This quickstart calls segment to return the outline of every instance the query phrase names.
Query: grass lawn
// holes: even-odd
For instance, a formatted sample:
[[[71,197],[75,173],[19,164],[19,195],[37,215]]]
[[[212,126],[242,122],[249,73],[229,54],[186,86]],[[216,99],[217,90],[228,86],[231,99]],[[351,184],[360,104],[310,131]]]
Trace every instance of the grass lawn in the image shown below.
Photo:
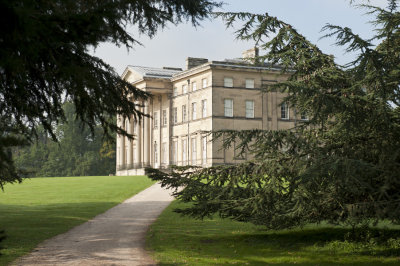
[[[377,231],[370,229],[359,231],[359,241],[346,240],[351,229],[345,228],[335,228],[324,226],[310,226],[303,229],[265,232],[262,227],[216,218],[201,221],[183,217],[171,211],[182,203],[175,201],[168,207],[151,227],[147,236],[147,248],[153,252],[153,257],[162,265],[226,265],[230,264],[245,265],[287,265],[291,264],[302,265],[378,265],[383,264],[400,265],[400,227],[393,227]]]
[[[73,177],[39,178],[26,179],[20,184],[6,184],[4,192],[0,192],[0,230],[5,230],[7,238],[0,245],[5,249],[1,250],[0,265],[6,265],[20,256],[28,252],[45,239],[67,231],[73,227],[82,223],[114,206],[149,186],[155,182],[143,176],[122,177],[118,176],[95,176],[91,177]]]

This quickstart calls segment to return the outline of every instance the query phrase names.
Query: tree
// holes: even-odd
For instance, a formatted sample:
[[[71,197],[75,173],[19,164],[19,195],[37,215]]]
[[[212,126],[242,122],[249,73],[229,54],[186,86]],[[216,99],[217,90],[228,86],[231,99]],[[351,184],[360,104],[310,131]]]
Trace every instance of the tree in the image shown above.
[[[63,104],[63,110],[66,117],[66,121],[54,126],[54,131],[57,137],[57,143],[53,142],[49,136],[42,130],[38,129],[38,137],[31,146],[16,148],[13,155],[16,167],[24,171],[24,176],[32,177],[39,176],[70,176],[107,175],[115,172],[115,144],[103,137],[103,129],[97,124],[92,133],[88,127],[84,127],[80,121],[76,120],[75,113],[75,108],[72,102],[67,102]]]
[[[42,128],[38,128],[37,131],[38,138],[30,145],[26,145],[13,148],[12,158],[13,158],[16,168],[21,171],[20,176],[29,177],[36,176],[36,173],[40,172],[40,170],[48,159],[50,151],[49,137]]]
[[[73,101],[76,107],[77,117],[93,130],[95,124],[99,121],[107,137],[113,132],[128,135],[126,131],[110,121],[110,117],[118,115],[125,118],[139,118],[143,115],[134,101],[146,99],[149,95],[121,79],[111,66],[100,59],[88,53],[89,49],[107,41],[128,48],[140,43],[136,38],[127,32],[125,27],[129,24],[133,24],[139,29],[139,33],[152,37],[159,29],[164,27],[169,23],[177,24],[185,20],[195,25],[209,16],[211,10],[220,4],[210,0],[151,0],[147,1],[133,0],[104,1],[96,0],[43,0],[39,1],[19,0],[14,1],[0,0],[0,121],[8,120],[8,126],[0,128],[0,160],[0,188],[7,181],[18,180],[18,175],[9,152],[9,147],[18,144],[20,138],[31,140],[37,135],[38,124],[56,141],[53,125],[66,120],[62,104],[65,98]]]
[[[238,165],[213,167],[205,169],[189,167],[174,168],[171,173],[162,173],[153,169],[147,169],[152,179],[161,181],[163,186],[175,188],[174,196],[185,202],[194,202],[188,207],[176,211],[199,219],[217,212],[221,217],[263,225],[270,229],[280,229],[327,221],[334,224],[345,223],[353,225],[384,220],[400,223],[400,23],[399,1],[389,0],[387,9],[363,5],[369,13],[375,15],[376,35],[371,39],[365,40],[350,29],[327,24],[323,29],[328,32],[325,37],[336,37],[336,45],[346,46],[346,51],[357,53],[357,59],[344,66],[337,65],[333,56],[325,54],[315,45],[311,43],[292,26],[268,14],[258,15],[243,13],[218,14],[226,21],[228,28],[238,20],[246,21],[237,32],[238,39],[253,40],[268,53],[255,59],[254,63],[266,61],[283,66],[282,72],[290,71],[291,75],[288,80],[263,89],[265,90],[286,92],[288,96],[284,100],[300,113],[307,113],[309,120],[290,130],[272,131],[253,130],[245,131],[224,131],[214,132],[214,138],[222,138],[225,149],[235,143],[240,152],[249,152],[255,159]]]
[[[11,148],[18,146],[26,145],[26,141],[24,138],[18,137],[19,130],[18,126],[12,124],[12,119],[11,115],[4,115],[0,117],[0,180],[0,187],[2,187],[4,183],[9,182],[21,181],[20,173],[15,167],[13,161]]]

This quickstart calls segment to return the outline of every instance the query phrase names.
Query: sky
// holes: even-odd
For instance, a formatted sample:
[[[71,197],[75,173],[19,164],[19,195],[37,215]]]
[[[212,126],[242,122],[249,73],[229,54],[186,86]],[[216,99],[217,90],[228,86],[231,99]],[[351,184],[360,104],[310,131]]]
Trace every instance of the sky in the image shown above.
[[[252,48],[254,43],[235,40],[234,29],[226,29],[221,19],[216,20],[206,20],[201,22],[201,26],[196,28],[190,24],[184,23],[177,26],[171,24],[166,28],[158,32],[155,37],[151,39],[144,35],[140,36],[136,34],[137,30],[133,26],[128,27],[128,32],[141,42],[143,46],[136,45],[128,51],[125,47],[118,47],[110,43],[103,43],[93,52],[95,56],[99,57],[112,66],[121,75],[128,65],[156,67],[178,67],[185,68],[185,61],[187,57],[195,57],[206,58],[210,60],[220,60],[236,58],[240,58],[242,51]],[[344,53],[343,48],[334,46],[334,38],[320,39],[324,34],[321,30],[327,23],[351,28],[356,33],[365,38],[373,36],[373,27],[369,22],[373,18],[365,14],[366,10],[350,5],[350,0],[222,0],[225,4],[221,11],[238,12],[267,13],[277,17],[293,26],[310,41],[318,45],[323,52],[334,55],[338,63],[343,64],[350,62],[354,55]],[[370,4],[382,7],[387,5],[387,0],[370,0]],[[355,4],[360,4],[363,0],[355,0]]]

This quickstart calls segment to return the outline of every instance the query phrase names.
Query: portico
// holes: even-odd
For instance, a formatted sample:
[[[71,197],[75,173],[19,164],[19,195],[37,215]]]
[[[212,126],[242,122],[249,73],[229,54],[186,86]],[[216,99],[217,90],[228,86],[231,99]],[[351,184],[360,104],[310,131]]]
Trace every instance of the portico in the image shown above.
[[[179,69],[168,68],[164,69],[159,69],[144,67],[128,66],[123,75],[124,79],[130,82],[139,89],[149,92],[153,95],[149,100],[136,103],[140,111],[150,116],[142,117],[142,120],[137,120],[133,117],[124,121],[120,116],[118,119],[118,125],[126,129],[128,133],[133,134],[135,139],[131,140],[126,137],[117,136],[117,175],[140,175],[144,174],[144,168],[150,166],[160,168],[160,160],[167,160],[161,158],[162,154],[153,150],[157,147],[151,143],[157,143],[160,137],[168,138],[168,132],[163,131],[158,134],[154,135],[154,128],[158,128],[158,123],[161,123],[161,120],[154,116],[155,108],[154,103],[165,101],[165,103],[160,105],[160,108],[167,103],[167,100],[172,89],[172,85],[170,79],[174,73],[182,71]]]

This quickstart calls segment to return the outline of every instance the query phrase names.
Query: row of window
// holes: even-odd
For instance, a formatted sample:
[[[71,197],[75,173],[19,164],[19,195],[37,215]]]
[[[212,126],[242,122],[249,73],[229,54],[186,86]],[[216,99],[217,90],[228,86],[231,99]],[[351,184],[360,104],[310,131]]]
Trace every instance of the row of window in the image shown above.
[[[194,82],[182,85],[182,94],[184,94],[188,93],[188,88],[190,84],[191,86],[192,92],[196,91],[197,89],[197,83],[195,80]],[[233,87],[234,83],[233,78],[229,77],[225,77],[224,80],[224,87],[231,88]],[[254,89],[255,87],[255,80],[253,79],[245,79],[245,88],[250,89]],[[207,79],[205,78],[201,81],[202,88],[206,88],[208,85]],[[173,92],[173,96],[177,96],[179,94],[178,89],[178,87],[174,87]]]
[[[254,108],[255,110],[254,101],[252,100],[246,100],[245,103],[245,117],[248,118],[254,118]],[[224,99],[224,115],[227,117],[233,117],[233,99]],[[281,108],[281,119],[289,120],[290,119],[289,106],[287,103],[282,103]],[[308,120],[308,115],[304,112],[302,112],[300,116],[302,121],[303,120]]]
[[[255,105],[253,100],[245,100],[245,118],[254,118],[254,109]],[[227,117],[233,117],[233,99],[224,99],[224,115]],[[191,106],[191,119],[196,121],[197,117],[197,103],[193,102]],[[202,109],[201,116],[203,118],[207,117],[207,100],[201,100]],[[178,121],[178,110],[175,106],[172,111],[172,123],[177,125]],[[167,126],[168,121],[167,118],[167,110],[162,110],[162,126]],[[182,122],[187,122],[187,110],[186,105],[182,105]],[[158,112],[154,112],[153,119],[154,117],[154,128],[158,128]]]
[[[197,113],[197,102],[193,102],[191,106],[191,118],[192,120],[196,120],[198,118]],[[202,100],[201,103],[202,108],[201,117],[203,118],[207,117],[207,100]],[[178,111],[177,107],[174,107],[172,111],[172,123],[177,125],[178,121]],[[167,126],[168,121],[167,116],[167,110],[162,110],[162,126]],[[186,105],[182,105],[182,122],[186,122],[187,120],[187,110]],[[158,112],[154,112],[153,116],[154,128],[158,128]]]
[[[188,150],[187,142],[187,138],[181,140],[181,162],[178,161],[178,141],[173,141],[171,149],[172,149],[172,153],[171,164],[180,165],[186,165],[190,163],[192,165],[196,165],[199,163],[197,159],[197,137],[190,138],[191,144],[190,150],[191,154],[190,162],[188,156],[189,151]],[[207,159],[207,138],[202,136],[201,141],[201,164],[205,164]],[[161,148],[161,159],[163,164],[167,164],[167,158],[168,160],[167,151],[167,142],[163,142]],[[154,143],[154,161],[157,165],[159,162],[158,145],[156,140]]]
[[[253,100],[245,100],[245,118],[254,118],[255,105]],[[233,99],[224,99],[224,117],[233,117]],[[289,105],[286,103],[281,103],[281,119],[289,120],[290,118]],[[207,117],[207,100],[201,100],[202,109],[201,116],[203,118]],[[197,119],[197,103],[193,102],[191,107],[192,107],[191,117],[192,121]],[[178,121],[178,108],[174,107],[172,111],[172,123],[177,125]],[[162,110],[162,125],[167,127],[168,121],[167,114],[167,110]],[[182,122],[187,122],[187,110],[186,105],[182,105]],[[153,119],[155,129],[158,128],[158,112],[154,112]],[[303,112],[300,115],[302,120],[308,120],[308,115]],[[126,120],[126,129],[128,129],[130,121]],[[133,127],[133,133],[135,133],[136,125],[136,121]]]
[[[224,87],[226,87],[230,88],[234,87],[234,83],[233,78],[229,77],[225,77],[224,80]],[[254,79],[245,79],[245,88],[250,89],[254,89],[255,87],[255,83]]]
[[[233,117],[233,99],[224,99],[224,116],[227,117]],[[245,103],[245,117],[248,118],[254,118],[254,101],[252,100],[246,100]]]
[[[190,85],[190,83],[188,84],[186,84],[182,85],[182,94],[184,94],[188,93],[188,85]],[[202,88],[206,88],[208,85],[207,79],[205,77],[201,82]],[[197,82],[193,81],[191,84],[191,87],[193,92],[197,90]],[[179,94],[178,91],[178,87],[174,87],[173,92],[173,96],[177,96]]]

